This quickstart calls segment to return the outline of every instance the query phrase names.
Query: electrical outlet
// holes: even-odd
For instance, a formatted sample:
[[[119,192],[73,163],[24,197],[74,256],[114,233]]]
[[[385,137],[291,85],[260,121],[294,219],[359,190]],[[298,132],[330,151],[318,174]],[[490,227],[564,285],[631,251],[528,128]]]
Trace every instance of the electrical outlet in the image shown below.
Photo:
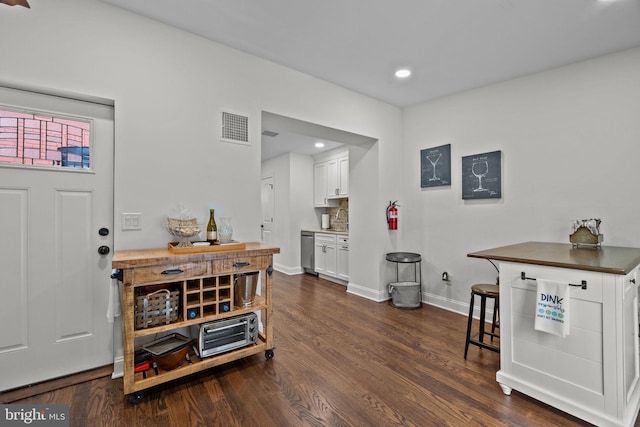
[[[142,213],[122,213],[122,230],[142,230]]]

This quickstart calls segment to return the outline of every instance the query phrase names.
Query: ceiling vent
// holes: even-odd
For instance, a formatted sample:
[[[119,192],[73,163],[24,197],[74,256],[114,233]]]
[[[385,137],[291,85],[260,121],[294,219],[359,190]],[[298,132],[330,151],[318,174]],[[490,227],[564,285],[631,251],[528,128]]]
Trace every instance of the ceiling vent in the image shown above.
[[[226,142],[250,145],[248,127],[248,117],[227,112],[222,112],[221,135],[221,141]]]

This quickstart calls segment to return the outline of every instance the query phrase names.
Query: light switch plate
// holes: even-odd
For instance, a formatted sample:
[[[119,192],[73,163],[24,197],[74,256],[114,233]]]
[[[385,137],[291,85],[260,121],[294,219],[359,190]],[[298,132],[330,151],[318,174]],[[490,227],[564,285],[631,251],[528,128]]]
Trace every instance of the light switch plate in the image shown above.
[[[142,213],[122,213],[122,231],[129,230],[142,230]]]

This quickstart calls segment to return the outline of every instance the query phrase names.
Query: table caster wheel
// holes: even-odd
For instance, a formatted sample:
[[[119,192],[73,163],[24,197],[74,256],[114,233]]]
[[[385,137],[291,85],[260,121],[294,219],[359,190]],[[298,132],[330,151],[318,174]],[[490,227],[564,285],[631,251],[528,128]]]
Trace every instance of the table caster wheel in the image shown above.
[[[129,402],[133,404],[137,404],[141,402],[144,397],[144,392],[142,391],[137,391],[139,392],[135,392],[129,395]]]
[[[265,358],[268,360],[272,359],[274,356],[274,351],[270,349],[265,351]]]

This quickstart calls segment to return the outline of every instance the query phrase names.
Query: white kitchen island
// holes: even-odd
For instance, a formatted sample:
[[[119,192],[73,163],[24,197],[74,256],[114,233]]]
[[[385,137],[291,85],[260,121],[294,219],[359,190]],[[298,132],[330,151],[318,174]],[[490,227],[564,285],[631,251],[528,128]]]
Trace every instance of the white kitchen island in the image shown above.
[[[471,257],[498,261],[500,282],[500,328],[501,340],[500,369],[495,376],[506,396],[516,390],[598,426],[634,426],[640,405],[640,359],[638,317],[638,266],[640,262],[640,249],[617,247],[575,247],[571,244],[527,242],[467,254]],[[566,338],[534,329],[537,289],[536,278],[569,283],[570,287],[570,331]]]

